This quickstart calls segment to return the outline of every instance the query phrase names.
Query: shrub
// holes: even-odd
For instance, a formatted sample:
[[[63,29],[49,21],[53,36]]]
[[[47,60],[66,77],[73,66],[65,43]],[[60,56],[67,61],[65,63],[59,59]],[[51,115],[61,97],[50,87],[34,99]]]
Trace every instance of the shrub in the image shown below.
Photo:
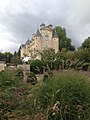
[[[32,83],[30,84],[35,85],[37,83],[37,79],[34,73],[32,72],[30,72],[27,77],[27,83]]]
[[[17,69],[19,70],[16,70],[16,76],[20,78],[23,78],[24,76],[23,71],[21,69]]]
[[[88,71],[90,71],[90,64],[88,67]]]
[[[82,66],[82,70],[85,71],[87,71],[90,64],[90,63],[84,63]]]
[[[36,74],[44,73],[43,72],[43,65],[44,65],[43,61],[39,60],[33,60],[35,61],[31,61],[30,66],[31,73],[32,72]]]
[[[43,80],[43,82],[47,82],[49,80],[53,77],[53,75],[52,71],[48,70],[44,73]]]

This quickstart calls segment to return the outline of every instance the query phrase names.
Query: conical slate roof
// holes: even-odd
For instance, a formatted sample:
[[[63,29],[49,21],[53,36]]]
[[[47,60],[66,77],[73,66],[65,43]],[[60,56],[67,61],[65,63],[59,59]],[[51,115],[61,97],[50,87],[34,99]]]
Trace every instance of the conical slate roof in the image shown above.
[[[30,43],[29,37],[28,39],[25,44],[25,45],[29,45]]]
[[[41,35],[38,29],[36,33],[34,36],[37,37],[41,37]]]
[[[43,22],[40,26],[41,27],[46,25],[44,24]]]
[[[51,24],[47,25],[50,27],[53,27],[53,25]]]

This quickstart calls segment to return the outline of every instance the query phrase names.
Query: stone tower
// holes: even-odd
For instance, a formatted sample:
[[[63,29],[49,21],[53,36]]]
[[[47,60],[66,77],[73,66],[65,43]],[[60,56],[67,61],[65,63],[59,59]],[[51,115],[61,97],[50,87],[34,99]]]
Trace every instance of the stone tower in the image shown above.
[[[57,34],[55,28],[54,29],[52,24],[51,26],[51,24],[47,26],[43,23],[40,25],[40,31],[38,28],[36,34],[33,34],[31,40],[28,39],[25,44],[22,44],[21,47],[21,58],[26,57],[24,56],[29,56],[33,59],[41,59],[41,57],[39,53],[46,49],[51,48],[55,49],[55,53],[57,53],[59,49],[59,39]]]

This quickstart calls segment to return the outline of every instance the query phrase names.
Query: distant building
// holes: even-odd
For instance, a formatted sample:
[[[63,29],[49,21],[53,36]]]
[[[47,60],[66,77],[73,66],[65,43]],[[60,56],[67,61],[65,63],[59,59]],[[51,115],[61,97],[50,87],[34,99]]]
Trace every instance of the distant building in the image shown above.
[[[25,58],[23,57],[28,56],[32,58],[33,59],[41,59],[41,57],[40,53],[44,50],[48,48],[52,48],[55,49],[55,53],[57,53],[59,49],[59,39],[57,34],[55,28],[54,29],[52,24],[51,26],[51,24],[47,26],[43,23],[40,25],[40,30],[38,29],[36,33],[37,34],[33,34],[31,40],[28,39],[25,44],[21,44],[20,54],[21,58]]]

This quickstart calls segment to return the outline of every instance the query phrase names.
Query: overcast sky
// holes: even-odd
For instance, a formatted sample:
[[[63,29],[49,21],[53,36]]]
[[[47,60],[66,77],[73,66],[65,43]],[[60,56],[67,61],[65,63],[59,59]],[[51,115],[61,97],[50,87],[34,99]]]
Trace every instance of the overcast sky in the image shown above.
[[[31,38],[31,35],[36,32],[37,28],[37,26],[41,24],[41,23],[52,24],[55,26],[57,26],[59,25],[66,28],[68,37],[70,37],[71,38],[73,42],[72,43],[76,46],[80,46],[84,39],[90,36],[90,0],[0,0],[0,50],[13,52],[16,50],[17,50],[21,43],[25,43],[25,41],[29,38],[27,37]]]

